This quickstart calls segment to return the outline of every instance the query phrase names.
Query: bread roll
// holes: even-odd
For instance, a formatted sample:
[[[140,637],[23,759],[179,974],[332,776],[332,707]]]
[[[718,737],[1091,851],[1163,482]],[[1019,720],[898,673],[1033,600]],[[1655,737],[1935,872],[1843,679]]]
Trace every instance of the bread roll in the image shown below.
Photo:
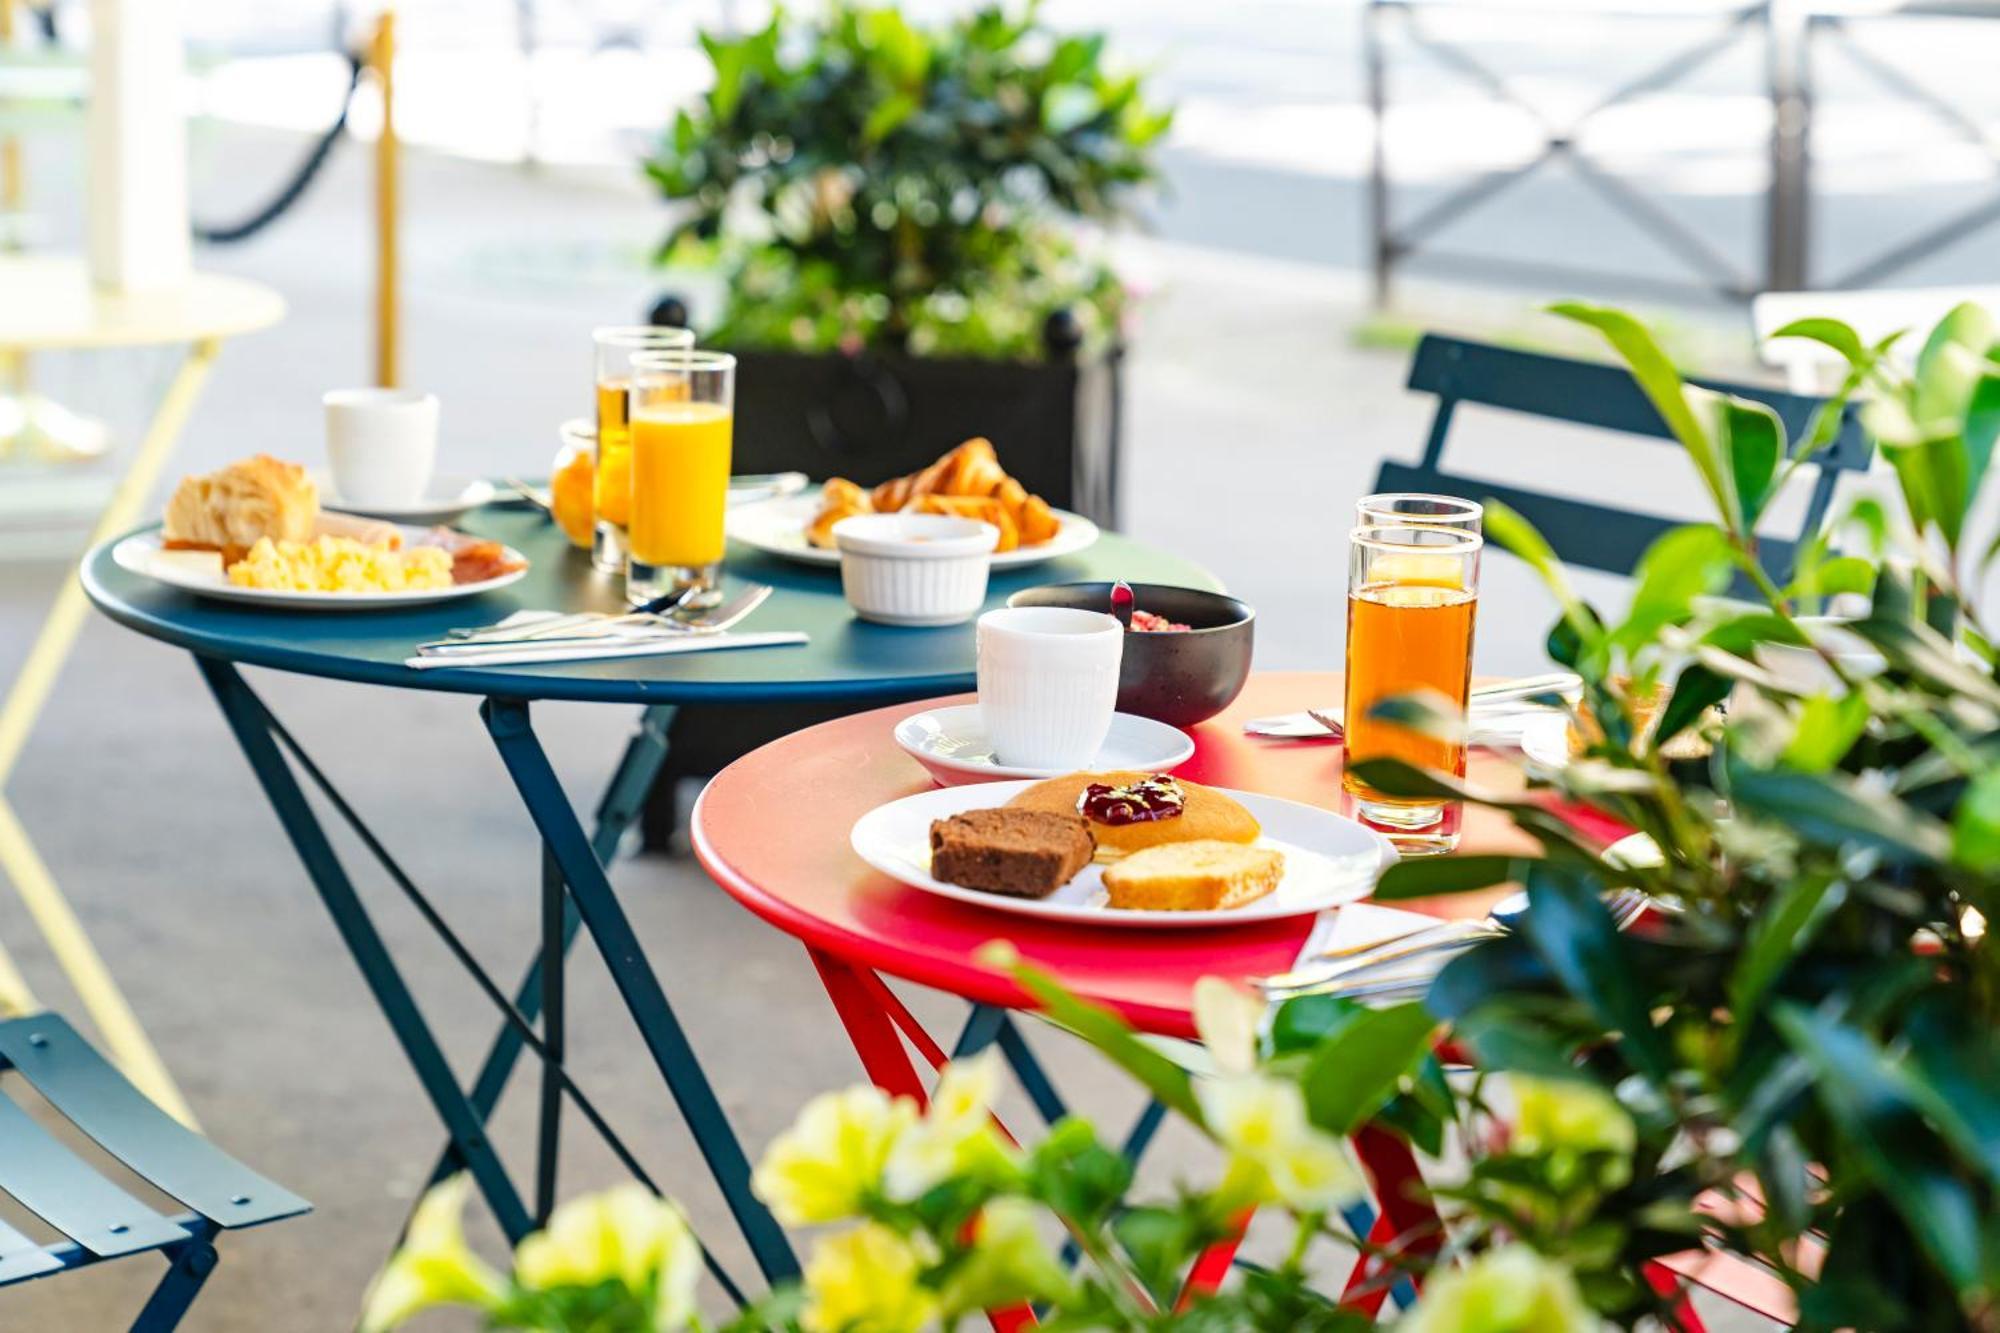
[[[208,475],[183,479],[168,501],[164,514],[163,541],[170,548],[219,550],[227,563],[242,558],[257,541],[266,537],[276,542],[306,542],[313,538],[320,507],[315,484],[303,467],[260,454]]]

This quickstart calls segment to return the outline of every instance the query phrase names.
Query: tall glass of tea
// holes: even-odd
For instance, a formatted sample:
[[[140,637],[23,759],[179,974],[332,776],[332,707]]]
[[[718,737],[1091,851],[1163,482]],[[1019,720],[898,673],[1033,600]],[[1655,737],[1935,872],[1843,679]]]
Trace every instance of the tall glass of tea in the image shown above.
[[[1466,770],[1465,716],[1471,673],[1481,536],[1460,528],[1409,522],[1358,526],[1350,536],[1344,723],[1346,763],[1393,757],[1425,770],[1462,778]],[[1405,855],[1447,851],[1457,842],[1455,811],[1436,799],[1395,796],[1371,788],[1348,770],[1342,780],[1363,820],[1381,828]],[[1443,721],[1443,727],[1420,728],[1369,715],[1384,700],[1406,695],[1421,697]]]
[[[642,353],[633,358],[628,407],[631,442],[631,496],[627,596],[635,606],[672,592],[717,593],[725,545],[725,520],[732,454],[735,357],[719,352],[684,349]]]
[[[1358,527],[1409,524],[1453,528],[1476,534],[1482,532],[1483,504],[1453,496],[1418,493],[1380,493],[1363,497],[1356,505]]]
[[[652,351],[686,351],[696,342],[692,330],[660,326],[612,326],[593,330],[597,439],[593,478],[594,533],[592,551],[593,566],[603,573],[625,574],[628,530],[632,492],[632,467],[627,416],[634,357]]]

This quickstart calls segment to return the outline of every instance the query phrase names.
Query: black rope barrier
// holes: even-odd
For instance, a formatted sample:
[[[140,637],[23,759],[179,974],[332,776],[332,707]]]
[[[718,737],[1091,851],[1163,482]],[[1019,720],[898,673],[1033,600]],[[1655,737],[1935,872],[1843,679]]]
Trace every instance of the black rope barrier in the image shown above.
[[[267,204],[240,222],[227,226],[215,227],[194,223],[193,234],[197,240],[210,244],[229,244],[247,239],[275,221],[299,201],[324,167],[344,131],[365,64],[360,54],[351,51],[347,55],[350,68],[349,83],[335,121],[312,145],[294,175]]]

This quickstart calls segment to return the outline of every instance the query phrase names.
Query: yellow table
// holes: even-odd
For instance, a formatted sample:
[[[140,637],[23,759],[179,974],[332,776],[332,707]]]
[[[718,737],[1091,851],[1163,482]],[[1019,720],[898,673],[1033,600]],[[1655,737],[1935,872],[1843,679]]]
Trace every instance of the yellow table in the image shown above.
[[[70,256],[0,256],[0,355],[19,356],[36,352],[185,345],[186,352],[91,534],[90,545],[136,524],[225,339],[269,326],[282,317],[285,305],[276,293],[254,282],[199,272],[180,288],[155,293],[109,294],[93,288],[83,261]],[[88,607],[79,582],[65,580],[18,674],[0,704],[0,867],[13,883],[124,1072],[162,1107],[190,1124],[193,1120],[154,1049],[4,796],[5,785],[82,626]],[[17,968],[0,948],[0,1008],[23,1010],[38,1007]]]

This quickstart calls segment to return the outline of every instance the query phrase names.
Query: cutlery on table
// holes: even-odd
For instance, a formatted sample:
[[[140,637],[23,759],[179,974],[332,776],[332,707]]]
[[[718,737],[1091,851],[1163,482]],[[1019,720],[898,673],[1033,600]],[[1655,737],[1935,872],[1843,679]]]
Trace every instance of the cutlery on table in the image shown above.
[[[465,655],[595,639],[718,634],[731,628],[757,609],[775,591],[771,585],[749,583],[724,596],[722,600],[699,609],[691,607],[689,593],[665,596],[625,614],[565,616],[524,626],[497,626],[419,645],[420,655]]]
[[[1473,716],[1534,712],[1548,706],[1529,702],[1545,695],[1573,696],[1581,687],[1580,678],[1571,673],[1558,672],[1475,685],[1468,693],[1468,712]],[[1301,712],[1248,720],[1244,725],[1245,734],[1278,739],[1336,739],[1342,735],[1344,723],[1341,706],[1333,705]]]
[[[1407,934],[1346,949],[1322,953],[1287,972],[1256,979],[1266,998],[1279,999],[1310,993],[1354,994],[1346,984],[1384,985],[1389,978],[1364,976],[1394,963],[1409,963],[1440,954],[1455,954],[1479,942],[1507,934],[1527,903],[1526,893],[1510,895],[1482,919],[1446,921]],[[1648,895],[1636,889],[1619,889],[1603,899],[1617,930],[1624,930],[1654,903]],[[1399,975],[1394,984],[1410,984],[1411,978]]]

